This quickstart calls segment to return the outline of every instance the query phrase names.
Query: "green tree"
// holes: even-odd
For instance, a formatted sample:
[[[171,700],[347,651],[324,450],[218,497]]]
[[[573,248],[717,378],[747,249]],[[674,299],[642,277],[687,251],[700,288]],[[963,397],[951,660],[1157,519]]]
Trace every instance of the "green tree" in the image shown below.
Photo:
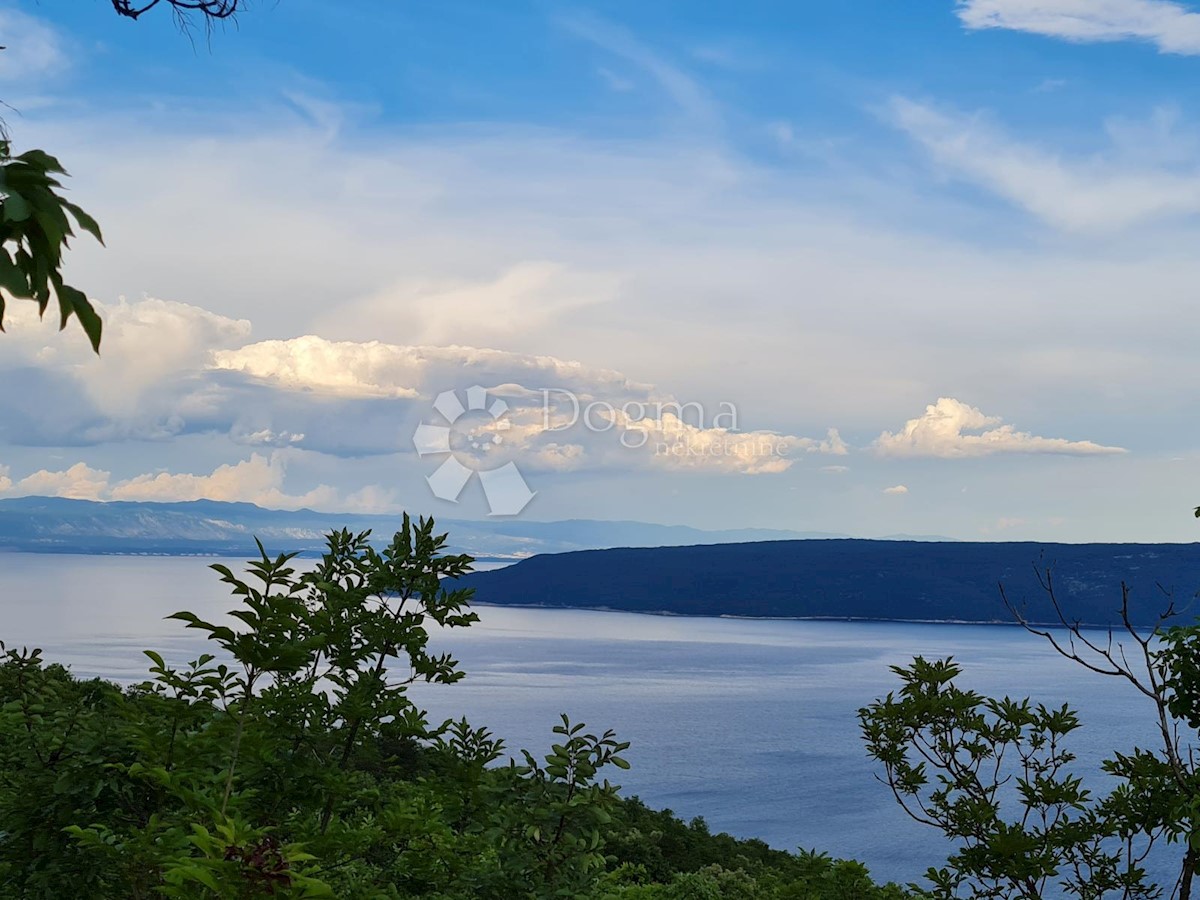
[[[7,138],[0,140],[0,331],[4,325],[5,296],[36,301],[41,315],[45,313],[52,299],[56,300],[62,329],[73,316],[82,326],[95,351],[99,350],[102,328],[101,320],[83,291],[66,283],[62,274],[63,255],[78,227],[102,242],[100,228],[92,217],[61,195],[58,177],[67,174],[58,160],[39,149],[13,156]]]
[[[1056,596],[1050,571],[1039,574],[1059,620],[1055,628],[1027,622],[1021,609],[1008,605],[1024,628],[1048,641],[1058,653],[1099,675],[1126,681],[1145,699],[1150,713],[1150,747],[1119,748],[1102,765],[1102,772],[1117,785],[1105,794],[1087,787],[1077,770],[1069,736],[1082,725],[1070,707],[1049,708],[1026,699],[991,698],[958,686],[963,669],[952,659],[930,661],[919,657],[908,666],[893,667],[902,687],[858,712],[869,755],[882,764],[885,781],[910,817],[941,830],[957,847],[943,868],[929,870],[926,897],[1039,898],[1052,885],[1077,898],[1149,898],[1162,896],[1164,887],[1181,900],[1191,898],[1200,842],[1200,773],[1187,747],[1195,745],[1200,724],[1200,625],[1169,625],[1178,612],[1170,601],[1155,628],[1138,628],[1129,617],[1129,589],[1122,585],[1121,630],[1092,631],[1069,619]],[[1158,886],[1146,872],[1145,862],[1155,847],[1158,861],[1174,855],[1177,873],[1172,884]]]

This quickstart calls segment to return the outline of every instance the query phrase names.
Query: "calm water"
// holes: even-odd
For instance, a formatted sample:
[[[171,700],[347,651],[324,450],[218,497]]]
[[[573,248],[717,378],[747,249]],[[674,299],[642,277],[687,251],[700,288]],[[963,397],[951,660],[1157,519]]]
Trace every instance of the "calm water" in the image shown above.
[[[917,655],[957,657],[967,668],[967,683],[983,692],[1033,696],[1048,703],[1072,702],[1087,726],[1074,734],[1081,761],[1153,740],[1144,702],[1123,684],[1084,672],[1017,628],[1005,627],[689,619],[596,612],[480,608],[481,624],[437,637],[460,660],[469,677],[454,686],[426,686],[416,694],[435,720],[464,714],[475,724],[486,724],[513,747],[545,749],[559,711],[632,742],[632,771],[619,773],[626,790],[687,817],[703,815],[714,829],[763,839],[781,848],[812,847],[865,861],[877,877],[907,882],[945,857],[937,835],[908,819],[874,777],[857,732],[855,711],[897,683],[887,668]],[[144,675],[142,648],[155,648],[179,662],[202,650],[204,642],[161,616],[183,608],[213,615],[232,606],[205,560],[127,557],[79,557],[0,554],[0,640],[42,646],[47,658],[69,662],[77,674],[129,679]]]

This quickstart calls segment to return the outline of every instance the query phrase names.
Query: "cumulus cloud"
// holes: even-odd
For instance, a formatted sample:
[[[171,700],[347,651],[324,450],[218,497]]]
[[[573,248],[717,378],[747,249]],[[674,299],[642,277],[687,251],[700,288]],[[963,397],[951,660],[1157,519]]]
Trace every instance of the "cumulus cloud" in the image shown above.
[[[801,454],[816,453],[845,455],[848,449],[836,429],[829,429],[826,439],[791,436],[766,431],[736,432],[718,427],[699,427],[668,414],[659,419],[644,423],[654,465],[670,470],[713,471],[754,475],[780,473],[790,468]],[[626,423],[626,428],[643,428],[643,423]]]
[[[110,472],[94,469],[81,462],[61,471],[39,470],[13,484],[11,482],[6,492],[15,496],[33,495],[62,497],[74,499],[93,500],[107,499]]]
[[[907,421],[902,429],[894,433],[884,431],[873,444],[877,453],[884,456],[957,458],[976,457],[1005,453],[1030,454],[1098,455],[1125,453],[1123,448],[1099,445],[1093,442],[1041,437],[1017,430],[997,417],[986,415],[978,409],[952,398],[942,397],[934,404],[927,406],[923,415]]]
[[[202,420],[214,415],[223,403],[221,387],[206,376],[215,349],[246,344],[250,334],[249,321],[229,318],[194,305],[152,298],[130,301],[123,298],[115,303],[94,302],[106,325],[101,356],[95,355],[78,328],[59,333],[52,316],[39,320],[33,303],[9,303],[11,319],[5,337],[5,356],[0,369],[36,370],[73,383],[71,403],[87,405],[71,418],[68,435],[57,435],[59,443],[96,443],[127,438],[157,439],[179,434],[189,421]]]
[[[415,398],[471,377],[487,377],[515,382],[532,378],[560,385],[643,392],[647,387],[634,384],[615,371],[587,367],[578,362],[541,355],[533,355],[456,345],[440,346],[397,345],[375,341],[331,341],[313,334],[296,338],[258,342],[231,350],[219,350],[212,354],[212,369],[237,372],[287,391],[323,393],[361,399],[382,398]]]
[[[81,462],[62,470],[39,470],[15,482],[6,476],[0,477],[0,496],[49,496],[91,500],[175,502],[205,499],[235,502],[248,502],[270,508],[293,509],[308,507],[338,511],[356,511],[373,512],[394,509],[395,499],[390,491],[376,486],[369,486],[343,497],[332,487],[323,484],[300,494],[288,493],[284,488],[287,465],[285,456],[277,453],[267,456],[255,453],[248,459],[220,466],[206,474],[160,472],[143,474],[127,479],[114,481],[110,472],[93,468]]]
[[[883,493],[889,495],[903,495],[909,493],[909,489],[903,484],[893,486],[883,489]]]
[[[505,412],[498,418],[483,417],[454,448],[470,457],[475,468],[492,468],[510,460],[523,469],[557,471],[592,469],[654,469],[671,471],[755,475],[780,473],[789,469],[804,454],[846,455],[849,449],[834,427],[821,439],[783,434],[765,430],[739,431],[736,408],[730,403],[708,411],[700,404],[614,394],[598,397],[559,391],[534,393],[509,386],[490,392],[505,403]]]
[[[421,423],[436,419],[434,398],[478,383],[506,405],[502,419],[461,424],[458,451],[481,469],[509,459],[532,471],[568,472],[587,469],[699,471],[721,473],[766,474],[787,471],[804,454],[846,455],[847,447],[834,428],[823,439],[745,427],[732,404],[706,410],[698,403],[679,403],[668,393],[614,371],[554,357],[464,346],[404,345],[375,341],[334,341],[315,335],[247,343],[251,324],[184,304],[150,299],[103,308],[112,326],[114,363],[53,344],[44,324],[25,320],[14,331],[26,365],[79,383],[78,395],[91,396],[92,406],[72,418],[71,444],[99,443],[120,438],[160,439],[198,433],[224,434],[234,445],[258,448],[299,448],[341,457],[395,454],[409,450],[409,437]],[[131,499],[241,496],[276,505],[329,502],[328,493],[297,497],[282,494],[279,457],[258,457],[206,475],[149,474],[112,487],[92,483],[89,494]],[[47,473],[46,493],[56,493],[59,473]],[[46,427],[39,417],[29,417],[41,429],[31,442],[37,443]],[[486,442],[470,437],[487,432]]]
[[[250,430],[243,426],[236,426],[230,433],[230,437],[235,443],[248,446],[260,446],[283,447],[298,444],[304,440],[305,435],[284,430],[275,431],[268,427]]]
[[[893,99],[890,109],[893,122],[929,153],[932,159],[948,173],[978,185],[1062,230],[1090,233],[1115,231],[1147,220],[1193,215],[1200,212],[1200,173],[1192,163],[1182,169],[1153,164],[1155,160],[1117,159],[1097,156],[1072,160],[1050,150],[1017,140],[979,116],[941,110],[901,96]]]
[[[972,29],[1010,29],[1078,42],[1107,42],[1133,40],[1154,44],[1163,53],[1191,55],[1200,54],[1200,14],[1179,3],[1168,0],[958,0],[958,16],[966,27]]]
[[[213,356],[213,368],[239,372],[289,390],[312,391],[358,397],[416,397],[417,389],[404,381],[417,381],[419,361],[409,350],[376,342],[332,342],[309,334],[296,339],[266,341],[233,350],[216,352]]]
[[[204,499],[226,501],[245,501],[272,508],[297,508],[306,506],[335,507],[338,501],[337,492],[323,485],[300,495],[288,495],[283,489],[286,466],[283,456],[276,454],[268,457],[255,453],[247,460],[219,466],[209,474],[168,473],[144,474],[112,486],[108,494],[112,500],[171,502]]]

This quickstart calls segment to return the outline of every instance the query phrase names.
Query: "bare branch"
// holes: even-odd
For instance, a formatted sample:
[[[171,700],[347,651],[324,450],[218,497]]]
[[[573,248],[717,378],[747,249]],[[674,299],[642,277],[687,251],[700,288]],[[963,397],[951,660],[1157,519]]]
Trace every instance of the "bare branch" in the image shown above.
[[[165,1],[178,14],[185,16],[194,13],[198,13],[208,20],[232,19],[244,4],[244,0],[143,0],[139,3],[129,0],[112,0],[113,9],[118,15],[136,20]]]

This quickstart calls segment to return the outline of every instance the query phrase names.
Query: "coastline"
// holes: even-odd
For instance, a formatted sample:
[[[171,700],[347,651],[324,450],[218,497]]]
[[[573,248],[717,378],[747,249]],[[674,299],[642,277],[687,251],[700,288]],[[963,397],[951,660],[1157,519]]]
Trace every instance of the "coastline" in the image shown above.
[[[754,621],[858,623],[865,624],[958,625],[1008,627],[1023,628],[1022,624],[1015,621],[956,619],[927,619],[888,617],[818,616],[756,616],[727,613],[711,615],[664,610],[628,610],[598,606],[535,604],[491,603],[484,601],[472,601],[469,606],[503,609],[517,609],[563,611],[580,611],[652,616],[667,618]],[[1079,628],[1106,631],[1113,630],[1111,626],[1099,624],[1080,622]],[[1048,628],[1062,628],[1062,622],[1030,621],[1030,625]]]

